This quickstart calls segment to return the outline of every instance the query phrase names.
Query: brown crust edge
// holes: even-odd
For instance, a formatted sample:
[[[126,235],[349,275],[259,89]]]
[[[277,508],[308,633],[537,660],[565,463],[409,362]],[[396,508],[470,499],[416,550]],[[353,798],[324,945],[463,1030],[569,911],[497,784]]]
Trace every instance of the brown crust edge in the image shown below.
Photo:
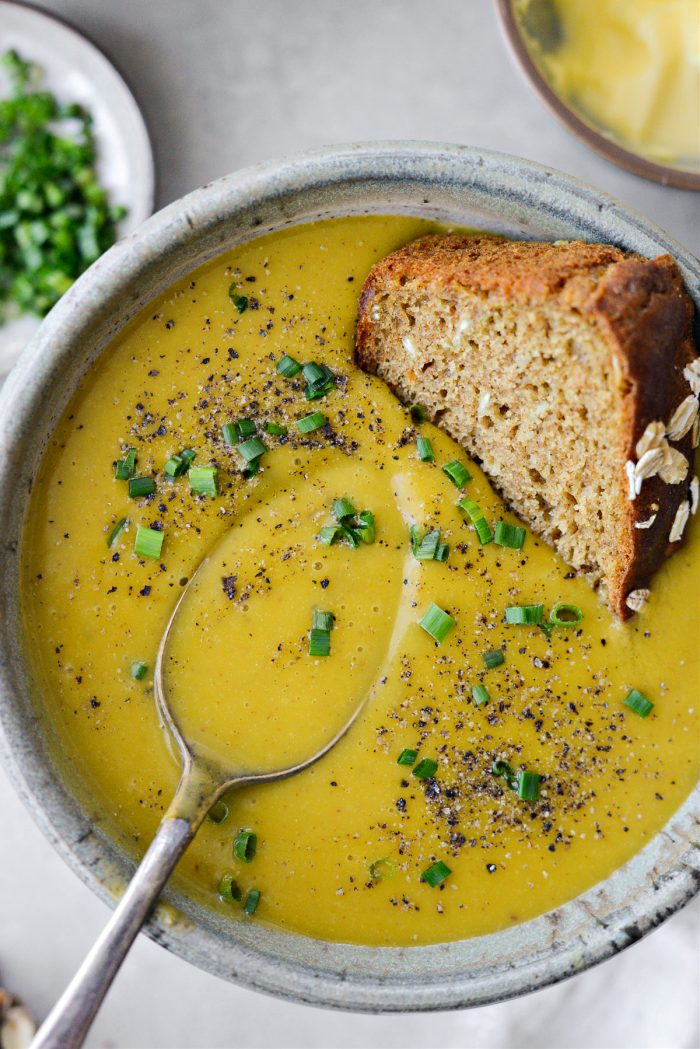
[[[635,446],[650,422],[660,420],[665,423],[691,390],[682,371],[697,355],[692,333],[694,308],[674,259],[668,254],[652,260],[626,255],[612,246],[574,242],[562,246],[562,266],[558,275],[549,268],[531,281],[519,281],[516,297],[525,302],[553,292],[594,317],[606,332],[626,383],[624,438],[626,460],[636,461]],[[626,534],[622,537],[623,567],[611,584],[608,602],[621,621],[635,614],[625,603],[630,591],[648,588],[653,576],[665,559],[683,546],[684,539],[671,544],[668,539],[679,505],[689,497],[689,484],[694,470],[691,433],[673,444],[691,463],[687,478],[678,485],[667,485],[657,476],[647,479],[635,501],[627,499],[628,482],[621,462],[621,488],[628,505]],[[484,236],[432,235],[414,241],[376,263],[361,288],[356,329],[355,356],[360,368],[379,375],[381,363],[370,306],[378,291],[389,292],[405,276],[434,279],[436,267],[429,259],[438,245],[455,252],[465,248],[490,255],[498,244],[506,254],[509,245],[517,245],[518,263],[524,262],[529,252],[536,252],[540,263],[554,261],[550,252],[559,246],[540,242],[517,242]],[[657,517],[650,529],[637,529],[634,524],[648,520],[658,503]],[[488,293],[501,292],[498,281],[489,280]],[[460,266],[455,267],[447,279],[460,282]],[[599,277],[592,292],[585,275]]]

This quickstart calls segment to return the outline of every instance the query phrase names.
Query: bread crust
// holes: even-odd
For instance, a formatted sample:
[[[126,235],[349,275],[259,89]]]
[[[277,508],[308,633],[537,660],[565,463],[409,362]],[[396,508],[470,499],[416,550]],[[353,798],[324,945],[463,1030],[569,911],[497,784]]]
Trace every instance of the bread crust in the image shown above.
[[[356,359],[364,370],[382,375],[383,351],[372,309],[375,299],[395,292],[408,282],[434,295],[458,295],[461,289],[500,303],[529,307],[555,305],[572,310],[599,326],[616,360],[623,391],[622,445],[626,459],[620,462],[620,492],[626,493],[625,461],[636,461],[636,446],[650,422],[666,423],[691,391],[683,371],[697,357],[692,335],[693,306],[675,261],[667,254],[652,260],[626,254],[614,246],[580,242],[560,243],[508,241],[500,237],[447,234],[419,238],[374,265],[361,291],[356,334]],[[624,527],[618,539],[619,551],[613,576],[608,582],[607,600],[621,620],[634,614],[625,602],[631,591],[647,589],[655,571],[683,542],[668,540],[680,504],[687,499],[692,470],[692,438],[690,432],[672,445],[691,462],[689,474],[681,483],[667,484],[657,475],[646,479],[634,500],[625,497]],[[636,528],[655,514],[654,527]]]

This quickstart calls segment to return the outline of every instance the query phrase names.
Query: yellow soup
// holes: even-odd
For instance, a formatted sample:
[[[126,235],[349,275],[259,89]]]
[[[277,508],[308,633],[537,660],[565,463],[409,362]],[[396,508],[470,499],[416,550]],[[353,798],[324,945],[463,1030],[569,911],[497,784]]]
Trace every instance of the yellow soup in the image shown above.
[[[225,823],[206,822],[179,866],[179,884],[188,894],[232,916],[332,940],[381,945],[428,943],[482,934],[524,921],[562,903],[606,876],[652,838],[688,794],[698,774],[697,659],[696,599],[698,528],[658,576],[645,612],[622,627],[552,551],[528,533],[521,549],[481,542],[470,518],[455,505],[465,497],[479,504],[490,534],[501,519],[516,525],[476,465],[444,433],[411,417],[379,380],[360,373],[352,362],[358,288],[374,261],[432,226],[411,218],[364,216],[302,226],[246,244],[188,277],[145,311],[85,378],[56,431],[36,479],[23,547],[25,628],[41,695],[41,714],[62,764],[89,799],[96,818],[140,855],[176,789],[179,768],[159,723],[153,696],[153,666],[160,638],[180,594],[185,594],[164,661],[168,694],[178,721],[199,746],[245,769],[291,764],[322,746],[363,701],[364,707],[346,737],[312,768],[285,782],[230,793]],[[583,620],[554,630],[503,622],[506,607],[542,604],[545,622],[559,601],[580,607]],[[317,400],[306,400],[303,373],[286,378],[275,370],[282,355],[325,366],[334,374]],[[226,874],[262,895],[253,919],[217,893]],[[247,472],[231,423],[251,419],[266,450]],[[154,494],[132,498],[113,466],[135,448],[135,475],[153,480]],[[153,559],[134,552],[138,525],[159,532],[163,550]],[[241,828],[256,833],[258,851],[248,864],[231,852]],[[200,475],[166,476],[166,462],[188,448]],[[310,649],[310,630],[318,615],[326,626],[326,656]],[[623,702],[633,688],[654,702],[644,719]],[[456,459],[472,476],[459,489],[441,467]],[[437,616],[439,645],[420,623],[433,605],[451,618]],[[297,423],[316,411],[326,420],[304,434]],[[188,590],[183,590],[206,554],[209,558]],[[420,459],[417,437],[431,442]]]

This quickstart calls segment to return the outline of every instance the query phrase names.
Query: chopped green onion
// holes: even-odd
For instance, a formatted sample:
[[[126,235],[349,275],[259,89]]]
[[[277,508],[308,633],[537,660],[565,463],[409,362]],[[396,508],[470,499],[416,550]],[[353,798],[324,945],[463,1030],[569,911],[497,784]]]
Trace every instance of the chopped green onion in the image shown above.
[[[148,669],[147,665],[142,661],[138,661],[131,664],[131,675],[134,680],[141,681],[146,676]]]
[[[449,557],[449,545],[440,541],[440,530],[429,530],[421,540],[419,529],[413,524],[409,529],[412,551],[417,560],[422,561],[434,560],[444,562]]]
[[[562,627],[569,627],[578,623],[584,618],[583,610],[574,604],[558,603],[552,609],[550,613],[550,625]]]
[[[210,822],[216,825],[220,825],[227,821],[229,817],[229,807],[224,801],[220,799],[209,809],[207,817]]]
[[[305,396],[307,400],[315,400],[324,396],[334,388],[335,382],[335,377],[332,371],[326,365],[320,365],[315,362],[309,362],[302,366],[303,376],[307,384],[305,392]]]
[[[511,625],[538,625],[542,623],[544,606],[541,604],[518,606],[510,606],[505,609],[505,622]]]
[[[238,441],[239,435],[237,425],[236,423],[227,423],[221,426],[221,432],[225,443],[230,446],[235,445]]]
[[[229,297],[232,303],[241,315],[248,307],[249,302],[248,297],[239,293],[238,291],[236,282],[233,282],[230,286],[228,290]]]
[[[517,790],[517,778],[512,768],[509,763],[503,760],[495,760],[491,769],[492,774],[498,777],[503,776],[510,789]]]
[[[257,835],[253,832],[249,830],[240,830],[234,839],[233,848],[233,856],[243,862],[248,863],[252,862],[256,854],[257,848]]]
[[[121,533],[128,523],[128,519],[124,517],[118,520],[110,532],[107,539],[107,544],[108,548],[111,548]]]
[[[442,467],[443,472],[447,475],[456,487],[462,489],[471,479],[471,475],[465,466],[457,460],[453,460]]]
[[[427,437],[419,436],[416,443],[418,458],[424,462],[433,462],[435,457],[431,442]]]
[[[417,763],[412,771],[413,775],[420,779],[428,779],[432,778],[437,770],[437,762],[432,759],[426,758]]]
[[[328,657],[330,653],[330,631],[326,629],[312,628],[309,633],[309,656],[316,658]]]
[[[329,525],[321,527],[319,534],[319,539],[322,544],[330,546],[343,534],[343,529],[336,525]]]
[[[450,868],[442,861],[437,861],[424,871],[421,876],[421,881],[425,882],[431,887],[436,887],[446,880],[446,879],[452,872]]]
[[[415,424],[419,424],[425,421],[426,417],[426,414],[423,408],[418,403],[414,403],[409,405],[408,409],[411,419]]]
[[[352,548],[358,548],[360,544],[361,540],[357,530],[353,527],[343,524],[338,526],[342,537]]]
[[[134,546],[134,550],[137,556],[158,560],[160,558],[164,537],[164,532],[155,530],[142,525],[138,525],[136,530]]]
[[[165,464],[164,471],[166,475],[172,478],[176,478],[181,476],[188,471],[189,467],[196,457],[196,452],[192,449],[184,449],[179,453],[170,457]]]
[[[483,546],[492,541],[493,537],[491,530],[483,515],[481,508],[474,500],[464,498],[456,506],[468,516],[474,526],[480,541]]]
[[[154,493],[156,489],[155,483],[151,477],[142,476],[144,477],[134,477],[129,480],[128,489],[130,498],[138,498],[148,496]]]
[[[226,874],[221,878],[218,889],[218,892],[221,899],[226,902],[240,902],[242,898],[242,894],[240,889],[234,879],[232,874]]]
[[[254,914],[258,906],[261,896],[261,890],[253,889],[247,893],[243,909],[244,913],[250,916]]]
[[[446,562],[449,556],[449,545],[442,542],[438,545],[435,555],[435,560],[439,562]]]
[[[628,694],[624,700],[624,704],[641,717],[646,718],[654,707],[654,703],[636,689],[632,689]]]
[[[542,776],[536,773],[525,771],[519,771],[516,777],[517,781],[517,794],[520,799],[528,801],[537,801],[540,797],[540,787]]]
[[[241,442],[236,449],[241,456],[248,464],[260,458],[267,450],[266,446],[257,436]]]
[[[447,613],[443,611],[440,607],[432,603],[420,621],[418,625],[435,640],[437,644],[442,644],[451,631],[456,626],[456,621]]]
[[[342,522],[346,518],[355,516],[357,511],[352,503],[349,499],[343,497],[334,500],[332,509],[333,515],[337,521]]]
[[[279,374],[286,378],[292,378],[301,370],[302,366],[300,363],[293,358],[285,354],[277,364],[276,369]]]
[[[327,419],[323,413],[319,412],[314,412],[296,421],[296,425],[301,433],[310,433],[326,425]]]
[[[133,477],[135,472],[136,452],[135,448],[129,448],[123,459],[117,461],[115,465],[115,479],[120,480],[128,480]]]
[[[401,751],[396,763],[403,766],[412,766],[415,764],[417,757],[417,751],[413,749],[405,748]]]
[[[499,649],[494,650],[490,650],[482,654],[483,661],[487,669],[492,669],[503,664],[505,662],[503,652]]]
[[[519,526],[515,526],[503,521],[498,521],[495,526],[494,539],[495,543],[504,547],[515,549],[522,549],[526,535],[526,530]]]
[[[486,687],[482,684],[478,684],[472,687],[472,695],[476,705],[479,706],[483,705],[490,700],[490,695]]]
[[[218,492],[218,472],[216,468],[212,466],[190,467],[188,474],[189,481],[192,492],[197,495],[217,496]]]
[[[334,623],[335,616],[332,612],[328,612],[315,609],[312,614],[312,629],[316,629],[328,632],[332,630]]]
[[[383,857],[370,863],[368,870],[371,881],[377,881],[388,880],[396,874],[397,870],[396,865],[387,858]]]
[[[240,438],[245,438],[253,436],[256,432],[256,425],[253,420],[244,418],[237,421],[235,425]]]
[[[269,421],[265,423],[264,429],[267,434],[278,436],[286,436],[288,432],[287,427],[273,422]]]
[[[359,535],[361,541],[367,545],[371,545],[375,541],[376,532],[374,516],[372,512],[365,510],[358,515],[358,523],[355,528],[355,532]]]

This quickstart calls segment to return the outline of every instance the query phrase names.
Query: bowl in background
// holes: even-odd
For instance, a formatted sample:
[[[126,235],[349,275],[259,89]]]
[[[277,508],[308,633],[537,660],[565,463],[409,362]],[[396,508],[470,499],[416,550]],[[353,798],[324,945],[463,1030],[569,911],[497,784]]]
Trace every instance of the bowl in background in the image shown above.
[[[79,279],[45,320],[0,394],[0,569],[4,583],[0,597],[0,754],[19,793],[48,839],[88,886],[112,905],[134,866],[84,796],[59,772],[35,714],[37,689],[24,656],[19,601],[19,547],[32,477],[53,429],[81,377],[129,321],[158,294],[189,271],[238,243],[295,224],[343,214],[406,213],[528,238],[601,240],[650,257],[669,250],[675,256],[696,303],[700,305],[700,263],[661,231],[597,191],[545,167],[505,155],[454,145],[388,142],[334,147],[246,169],[199,189],[161,211],[110,250]],[[145,930],[155,940],[187,960],[226,979],[301,1002],[355,1010],[388,1011],[452,1008],[485,1004],[541,988],[608,958],[648,932],[690,899],[700,885],[699,792],[694,793],[644,851],[587,893],[538,918],[497,933],[458,942],[409,948],[373,948],[325,942],[253,924],[227,920],[170,888],[165,897],[182,912],[182,920],[167,920],[167,911],[157,910]]]

